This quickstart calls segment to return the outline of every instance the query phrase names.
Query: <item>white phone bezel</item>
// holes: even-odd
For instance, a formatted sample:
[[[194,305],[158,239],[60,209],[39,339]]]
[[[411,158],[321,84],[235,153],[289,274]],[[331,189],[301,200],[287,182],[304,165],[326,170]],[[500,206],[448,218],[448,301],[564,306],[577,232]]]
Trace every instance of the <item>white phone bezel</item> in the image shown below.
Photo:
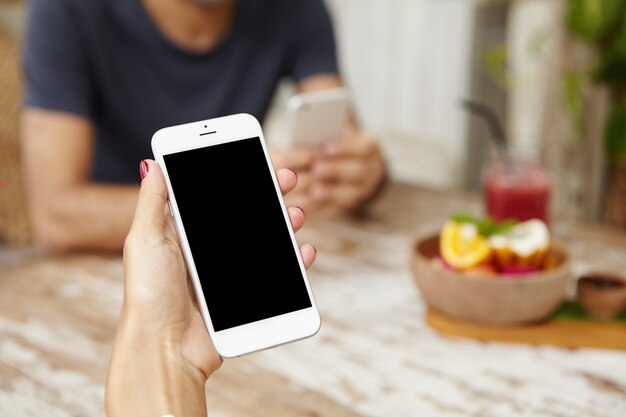
[[[201,314],[218,353],[224,358],[232,358],[312,336],[318,332],[321,322],[319,314],[288,214],[259,122],[251,115],[242,113],[224,117],[195,122],[161,129],[154,134],[151,143],[154,156],[166,179],[170,207],[190,276],[196,295]],[[312,307],[216,332],[213,327],[210,316],[186,234],[164,160],[164,155],[253,138],[259,137],[287,226]]]
[[[349,118],[349,94],[347,88],[340,88],[295,94],[287,100],[286,106],[285,141],[290,146],[300,146],[313,147],[318,146],[328,141],[341,139],[345,133]]]

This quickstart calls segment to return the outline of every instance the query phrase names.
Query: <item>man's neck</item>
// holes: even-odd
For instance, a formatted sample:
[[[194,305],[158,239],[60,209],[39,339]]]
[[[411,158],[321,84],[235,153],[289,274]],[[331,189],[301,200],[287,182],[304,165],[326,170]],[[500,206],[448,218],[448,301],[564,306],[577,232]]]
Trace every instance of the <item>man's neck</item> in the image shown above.
[[[209,7],[197,5],[187,0],[142,0],[143,5],[159,30],[165,38],[182,49],[192,52],[207,52],[214,48],[227,34],[232,24],[234,16],[234,1],[219,6]]]

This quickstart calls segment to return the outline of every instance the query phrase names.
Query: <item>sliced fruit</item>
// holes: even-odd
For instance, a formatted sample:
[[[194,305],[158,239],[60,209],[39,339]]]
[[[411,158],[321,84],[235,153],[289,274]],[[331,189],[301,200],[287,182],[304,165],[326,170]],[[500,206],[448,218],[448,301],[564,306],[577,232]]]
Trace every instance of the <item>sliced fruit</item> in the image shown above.
[[[507,267],[501,271],[501,275],[506,278],[523,278],[539,272],[540,271],[538,268],[531,266],[515,266],[511,267]]]
[[[455,269],[445,261],[441,255],[436,255],[436,256],[432,258],[432,262],[435,267],[439,268],[439,269],[451,271]]]
[[[545,223],[540,220],[531,220],[517,224],[509,231],[503,234],[494,235],[488,238],[494,253],[494,261],[500,270],[507,270],[525,268],[541,269],[544,263],[550,244],[550,236],[549,231]]]
[[[484,278],[498,278],[498,272],[495,267],[489,264],[482,264],[471,268],[464,271],[464,275],[469,277]]]
[[[469,223],[458,223],[452,220],[448,220],[444,226],[440,238],[440,251],[444,260],[455,269],[465,270],[489,261],[491,253],[491,248],[487,239],[478,233],[476,225]]]

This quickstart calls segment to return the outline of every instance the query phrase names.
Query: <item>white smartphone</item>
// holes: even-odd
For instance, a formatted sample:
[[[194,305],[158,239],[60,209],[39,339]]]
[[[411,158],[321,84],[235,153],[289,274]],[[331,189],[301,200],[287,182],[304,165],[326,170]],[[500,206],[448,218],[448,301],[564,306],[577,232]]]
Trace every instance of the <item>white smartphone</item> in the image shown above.
[[[156,160],[164,173],[169,193],[169,204],[200,310],[209,333],[219,354],[224,358],[231,358],[312,336],[320,329],[320,318],[295,236],[291,225],[259,122],[249,114],[237,114],[229,116],[165,128],[156,132],[152,139],[152,149]]]
[[[286,107],[286,140],[289,146],[317,146],[328,141],[337,140],[344,136],[349,116],[349,97],[347,88],[338,88],[336,89],[324,90],[313,92],[296,94],[288,99]]]

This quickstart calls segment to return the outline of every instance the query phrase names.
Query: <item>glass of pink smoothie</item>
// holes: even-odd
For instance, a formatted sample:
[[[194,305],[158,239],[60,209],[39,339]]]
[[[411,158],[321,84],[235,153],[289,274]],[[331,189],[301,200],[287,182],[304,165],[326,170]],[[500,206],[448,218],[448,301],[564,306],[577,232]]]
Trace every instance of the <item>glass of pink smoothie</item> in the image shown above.
[[[530,219],[539,219],[549,223],[549,206],[551,185],[550,178],[545,168],[540,164],[530,159],[515,158],[506,164],[501,160],[494,161],[484,170],[482,178],[483,196],[487,215],[498,221],[513,219],[521,222]]]

